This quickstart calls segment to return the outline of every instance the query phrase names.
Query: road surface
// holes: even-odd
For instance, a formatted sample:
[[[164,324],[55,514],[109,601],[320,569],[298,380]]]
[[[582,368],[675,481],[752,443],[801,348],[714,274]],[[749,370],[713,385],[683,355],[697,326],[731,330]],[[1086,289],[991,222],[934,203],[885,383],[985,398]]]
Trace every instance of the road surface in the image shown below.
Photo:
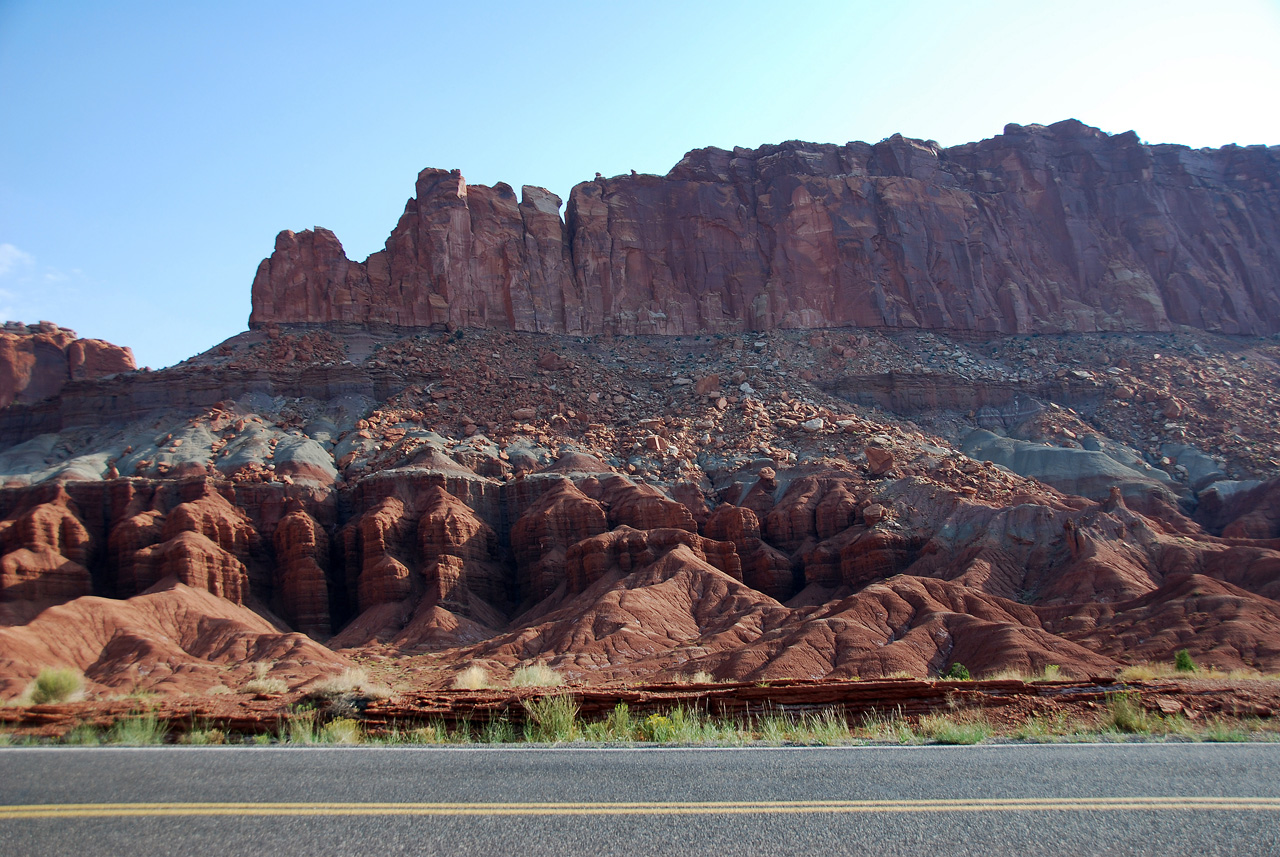
[[[1146,744],[732,749],[332,748],[0,748],[0,853],[7,855],[367,855],[696,855],[863,854],[888,855],[1280,855],[1280,745]]]

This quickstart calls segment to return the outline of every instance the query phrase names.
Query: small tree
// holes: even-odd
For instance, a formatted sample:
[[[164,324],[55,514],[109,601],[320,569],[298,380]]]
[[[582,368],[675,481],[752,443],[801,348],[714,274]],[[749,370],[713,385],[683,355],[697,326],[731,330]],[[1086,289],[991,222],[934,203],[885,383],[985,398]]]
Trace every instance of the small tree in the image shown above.
[[[1194,672],[1198,671],[1198,667],[1187,649],[1181,649],[1176,652],[1175,657],[1175,670],[1181,672]]]
[[[941,677],[946,679],[957,680],[971,680],[971,676],[969,670],[962,664],[957,662],[951,664]]]

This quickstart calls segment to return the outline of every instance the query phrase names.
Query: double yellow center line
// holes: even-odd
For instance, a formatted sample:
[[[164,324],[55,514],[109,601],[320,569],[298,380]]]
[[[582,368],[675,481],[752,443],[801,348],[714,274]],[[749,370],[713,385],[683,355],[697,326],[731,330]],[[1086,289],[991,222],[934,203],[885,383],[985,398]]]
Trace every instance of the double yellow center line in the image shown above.
[[[205,803],[109,803],[0,805],[0,820],[72,818],[130,818],[172,816],[576,816],[800,814],[1015,812],[1071,811],[1083,812],[1116,811],[1167,812],[1180,811],[1280,812],[1280,797],[1243,797],[1140,796],[1130,797],[1022,798],[1004,799],[709,802],[525,802],[503,803],[353,803],[331,802],[287,803],[229,802]]]

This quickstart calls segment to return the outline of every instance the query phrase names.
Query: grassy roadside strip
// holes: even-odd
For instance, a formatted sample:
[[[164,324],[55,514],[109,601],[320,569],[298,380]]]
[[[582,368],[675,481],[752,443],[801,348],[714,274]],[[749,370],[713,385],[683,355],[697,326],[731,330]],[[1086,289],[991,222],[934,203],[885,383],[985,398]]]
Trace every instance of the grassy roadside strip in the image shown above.
[[[197,745],[236,744],[306,745],[399,744],[436,745],[485,744],[631,744],[747,746],[899,744],[1051,743],[1093,741],[1280,742],[1280,721],[1253,717],[1190,719],[1180,714],[1166,715],[1143,708],[1135,693],[1118,692],[1107,697],[1105,706],[1090,719],[1065,713],[1032,716],[1015,723],[994,721],[980,708],[962,708],[911,717],[892,712],[850,718],[837,706],[802,715],[779,711],[742,717],[716,717],[696,708],[677,706],[665,712],[638,716],[621,702],[603,718],[583,720],[571,694],[553,693],[524,701],[523,723],[500,716],[481,724],[436,722],[393,724],[388,728],[371,729],[357,716],[333,715],[312,707],[299,708],[267,734],[245,735],[227,731],[215,722],[196,722],[182,730],[172,730],[152,713],[140,713],[119,719],[106,728],[82,723],[56,739],[35,739],[0,731],[0,746],[67,745],[147,746],[167,743]]]

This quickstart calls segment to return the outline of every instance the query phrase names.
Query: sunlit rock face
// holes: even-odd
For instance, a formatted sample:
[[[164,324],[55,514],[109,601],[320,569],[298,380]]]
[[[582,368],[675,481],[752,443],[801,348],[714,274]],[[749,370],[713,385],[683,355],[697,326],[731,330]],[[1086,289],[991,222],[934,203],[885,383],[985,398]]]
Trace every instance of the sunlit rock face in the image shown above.
[[[559,198],[542,188],[468,185],[457,171],[426,169],[384,249],[360,263],[348,260],[337,238],[327,230],[282,233],[254,279],[251,324],[344,322],[492,328],[567,334],[671,334],[858,326],[990,333],[1166,331],[1179,324],[1236,335],[1280,331],[1280,153],[1264,146],[1199,151],[1176,145],[1145,145],[1132,132],[1112,136],[1070,119],[1047,127],[1010,125],[996,138],[949,148],[896,135],[877,144],[820,145],[794,141],[755,149],[690,151],[666,176],[636,175],[602,178],[574,187],[562,221]]]

